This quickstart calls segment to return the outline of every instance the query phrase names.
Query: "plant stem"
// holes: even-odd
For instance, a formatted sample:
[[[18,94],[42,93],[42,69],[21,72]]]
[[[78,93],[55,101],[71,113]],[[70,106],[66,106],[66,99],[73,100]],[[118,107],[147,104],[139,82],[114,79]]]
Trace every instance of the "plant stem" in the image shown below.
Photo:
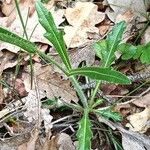
[[[136,38],[134,42],[136,44],[139,39],[145,32],[149,25],[150,21],[149,19],[148,21],[144,27],[141,31],[140,33]]]
[[[69,77],[74,86],[74,87],[76,90],[78,94],[78,96],[79,96],[84,107],[84,108],[88,108],[87,98],[85,96],[79,84],[75,78],[74,76],[71,76]],[[48,56],[44,53],[38,50],[37,49],[37,54],[45,60],[55,65],[56,66],[68,76],[69,76],[69,73],[55,61],[53,60]]]
[[[25,25],[23,20],[19,6],[18,2],[19,1],[15,0],[15,3],[18,14],[23,28],[26,39],[28,40],[28,35],[27,34]]]
[[[96,86],[92,94],[91,98],[89,102],[90,107],[92,107],[92,106],[94,102],[94,100],[98,90],[99,90],[99,87],[101,83],[101,81],[98,81],[96,84]]]
[[[87,98],[85,96],[80,86],[75,78],[76,77],[71,76],[70,78],[74,86],[74,87],[76,90],[80,98],[82,103],[85,108],[88,108]],[[37,54],[45,60],[46,60],[51,63],[52,63],[65,73],[68,77],[69,75],[69,73],[55,61],[53,60],[48,56],[44,53],[38,50],[37,49]],[[16,6],[18,13],[18,14],[20,18],[20,19],[24,32],[25,35],[27,40],[29,39],[26,31],[26,27],[23,21],[23,20],[19,7],[18,1],[16,0],[15,1]],[[30,61],[31,59],[31,54],[30,56]],[[32,66],[32,63],[31,64]],[[32,69],[31,70],[32,72]]]
[[[82,112],[83,110],[82,106],[81,106],[78,104],[74,104],[65,102],[65,101],[61,99],[59,100],[63,102],[61,103],[63,103],[70,108],[71,108],[77,111]]]
[[[75,78],[74,76],[70,76],[70,79],[72,82],[76,91],[77,91],[78,95],[79,96],[84,108],[88,108],[87,97],[86,99],[85,95],[82,90],[79,84]]]

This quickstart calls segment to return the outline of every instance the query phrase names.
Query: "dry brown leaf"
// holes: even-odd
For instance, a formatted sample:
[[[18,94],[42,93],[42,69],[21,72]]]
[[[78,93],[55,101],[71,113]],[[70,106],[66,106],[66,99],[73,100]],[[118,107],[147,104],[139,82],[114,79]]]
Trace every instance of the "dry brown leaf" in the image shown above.
[[[1,50],[0,61],[0,73],[4,72],[2,71],[8,68],[12,68],[13,67],[17,64],[16,55],[16,54],[11,52],[7,50],[3,50],[2,52]]]
[[[35,130],[30,138],[28,142],[24,143],[23,144],[19,146],[17,150],[35,150],[36,144],[36,142],[39,136],[37,135],[39,135],[39,131],[37,130]]]
[[[65,133],[62,133],[58,135],[52,137],[50,141],[49,139],[46,140],[42,149],[45,150],[75,150],[75,146],[74,146],[72,141],[69,135]]]
[[[100,117],[97,119],[101,122],[102,122],[110,127],[114,130],[118,129],[121,132],[122,136],[122,145],[124,150],[149,150],[150,148],[150,137],[147,136],[143,134],[140,134],[136,132],[130,131],[123,128],[125,127],[122,127],[119,123],[115,123],[109,120],[105,119],[101,117]]]
[[[130,104],[119,104],[115,106],[115,111],[117,112],[119,112],[123,115],[121,116],[125,116],[130,113],[131,109],[131,108]]]
[[[75,146],[74,146],[70,136],[69,135],[65,133],[61,133],[59,136],[58,143],[59,146],[60,144],[59,149],[60,150],[75,150]]]
[[[57,143],[58,141],[58,134],[57,136],[53,136],[50,141],[48,137],[45,142],[44,143],[44,144],[41,149],[46,150],[58,150],[59,146]]]
[[[99,32],[102,37],[108,32],[111,25],[111,24],[110,20],[106,19],[102,22],[103,23],[98,26],[99,30]]]
[[[128,116],[127,120],[128,119],[130,123],[127,123],[126,126],[130,128],[130,130],[139,132],[140,133],[144,133],[146,132],[149,127],[150,129],[150,107],[146,107],[148,108],[145,108],[145,110],[139,113],[136,113],[132,115]]]
[[[94,63],[95,59],[95,52],[93,48],[91,47],[93,46],[87,46],[81,49],[74,50],[70,52],[70,56],[72,64],[73,67],[75,68],[79,67],[79,64],[84,61],[85,61],[87,66],[90,66]]]
[[[132,103],[139,107],[149,107],[150,105],[150,93],[146,94],[145,96],[143,96],[140,98],[136,100],[132,101]]]
[[[40,64],[36,63],[35,65],[34,63],[34,74],[36,78],[36,80],[39,90],[43,90],[45,91],[48,98],[52,99],[56,97],[59,98],[63,99],[64,101],[69,103],[71,100],[75,102],[79,101],[75,91],[70,85],[71,84],[69,80],[64,80],[59,73],[54,72],[54,69],[50,66],[43,66]],[[24,73],[23,77],[25,85],[27,91],[30,90],[30,83],[31,85],[30,79],[31,79],[29,74],[25,73]],[[34,85],[33,88],[34,90]]]
[[[122,133],[122,145],[124,150],[135,150],[133,149],[138,150],[145,150],[145,147],[144,142],[142,143],[138,140],[134,138],[135,137],[125,133]]]
[[[28,96],[22,99],[23,103],[25,100],[25,104],[26,112],[25,110],[24,114],[27,118],[29,122],[36,121],[40,118],[41,120],[40,115],[41,111],[40,106],[41,108],[40,100],[45,97],[45,95],[44,91],[36,90],[30,90]]]
[[[149,0],[145,0],[145,5],[143,0],[107,0],[108,3],[113,10],[114,11],[109,12],[111,11],[108,9],[106,11],[107,14],[110,19],[114,22],[116,22],[116,19],[118,15],[122,15],[124,13],[129,10],[132,10],[134,14],[134,16],[135,16],[138,17],[136,16],[140,17],[140,20],[144,20],[146,19],[142,16],[145,15],[146,15],[146,11],[148,6],[150,3],[150,1]]]
[[[16,91],[16,93],[20,96],[18,97],[23,97],[27,96],[27,90],[26,92],[25,87],[23,81],[21,79],[17,78],[15,81],[15,87],[14,87]]]
[[[39,42],[51,44],[43,35],[45,32],[44,28],[39,24],[38,17],[36,12],[34,9],[34,5],[35,1],[33,0],[30,0],[26,1],[21,1],[19,5],[21,12],[25,23],[28,16],[28,21],[26,27],[26,31],[28,35],[29,38],[31,34],[33,35],[32,36],[30,40],[33,42]],[[3,27],[7,27],[7,29],[21,36],[23,35],[23,29],[18,15],[15,9],[14,10],[15,6],[13,3],[13,9],[11,10],[13,13],[8,13],[8,11],[6,16],[7,17],[0,18],[0,25]],[[62,18],[64,14],[64,10],[62,9],[57,10],[59,11],[54,11],[54,7],[52,7],[52,4],[47,4],[46,7],[50,10],[53,15],[55,22],[57,26],[61,24],[64,20],[63,18]],[[2,42],[0,42],[0,50],[5,49],[7,49],[15,53],[18,52],[19,48],[10,44]],[[10,7],[9,5],[7,6],[6,4],[5,9]],[[28,14],[29,9],[30,7],[30,11]],[[7,16],[8,14],[10,15],[8,16]],[[33,32],[33,34],[31,33]],[[13,19],[10,19],[11,18]]]
[[[150,42],[150,27],[148,27],[144,33],[142,41],[143,44],[145,44],[149,42]]]
[[[65,14],[65,16],[70,25],[71,26],[65,26],[64,30],[65,32],[64,38],[66,43],[68,47],[72,47],[71,48],[80,46],[89,41],[88,38],[88,32],[91,33],[97,33],[98,35],[99,31],[98,28],[95,27],[95,24],[97,24],[103,21],[105,17],[105,14],[101,12],[98,12],[97,10],[98,6],[90,2],[77,2],[75,7],[73,8],[67,8]]]

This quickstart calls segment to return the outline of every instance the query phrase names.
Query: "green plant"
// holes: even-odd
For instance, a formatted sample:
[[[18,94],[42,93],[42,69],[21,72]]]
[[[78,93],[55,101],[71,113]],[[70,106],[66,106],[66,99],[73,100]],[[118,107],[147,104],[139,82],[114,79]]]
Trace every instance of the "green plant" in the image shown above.
[[[77,135],[79,142],[78,150],[90,150],[91,146],[92,132],[92,124],[89,117],[89,113],[93,113],[99,116],[102,116],[108,119],[111,119],[115,121],[120,121],[123,119],[119,113],[113,111],[112,108],[105,109],[101,109],[95,108],[103,101],[96,101],[95,97],[99,87],[102,80],[113,83],[118,84],[131,84],[130,80],[124,75],[120,72],[113,69],[111,66],[115,59],[115,53],[122,38],[123,33],[125,29],[125,22],[121,22],[115,25],[115,26],[108,36],[106,40],[96,43],[95,46],[97,55],[102,59],[102,65],[98,67],[91,67],[73,68],[70,61],[69,57],[63,37],[63,33],[58,30],[54,22],[53,18],[51,14],[43,5],[39,0],[36,4],[36,9],[39,19],[39,21],[44,28],[46,32],[44,35],[53,45],[58,53],[61,59],[65,66],[66,67],[61,66],[49,56],[39,50],[35,44],[31,42],[27,39],[24,39],[13,33],[7,30],[0,27],[0,40],[6,42],[13,44],[20,47],[21,49],[30,54],[37,54],[48,63],[51,63],[55,65],[66,74],[71,81],[80,99],[82,106],[79,104],[69,104],[68,106],[81,112],[83,116],[79,122],[79,127],[77,133]],[[91,99],[87,99],[87,98],[84,92],[81,88],[76,78],[77,75],[87,76],[88,77],[96,80],[97,84],[94,91],[91,95]]]
[[[121,58],[124,60],[133,59],[139,59],[139,57],[141,62],[146,64],[150,64],[150,42],[144,45],[141,45],[135,46],[131,44],[125,43],[120,44],[118,47],[118,49],[122,54]]]

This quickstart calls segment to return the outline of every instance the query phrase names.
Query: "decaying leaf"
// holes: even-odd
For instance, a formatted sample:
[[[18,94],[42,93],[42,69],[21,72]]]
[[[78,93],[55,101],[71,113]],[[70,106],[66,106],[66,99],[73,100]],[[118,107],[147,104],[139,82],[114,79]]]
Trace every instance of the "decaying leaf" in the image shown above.
[[[5,70],[5,69],[14,67],[17,63],[16,56],[16,54],[8,51],[9,50],[3,50],[2,52],[1,50],[0,61],[0,72],[4,72],[2,71]]]
[[[20,9],[25,23],[27,19],[26,30],[28,37],[33,42],[39,42],[51,44],[48,40],[44,38],[43,33],[44,35],[45,31],[41,25],[39,24],[37,14],[35,10],[34,9],[34,5],[35,1],[33,0],[32,1],[28,0],[29,1],[21,1],[19,4]],[[24,32],[20,20],[18,13],[17,13],[15,8],[15,4],[13,3],[11,7],[14,8],[12,10],[13,13],[7,13],[6,17],[0,18],[0,25],[17,34],[21,36],[22,36]],[[57,10],[59,11],[54,11],[54,7],[51,6],[47,4],[46,7],[52,12],[55,22],[57,26],[61,24],[64,20],[63,18],[62,18],[64,14],[64,10],[62,9]],[[5,49],[7,49],[15,53],[17,53],[19,49],[18,47],[10,45],[11,44],[0,42],[0,50]],[[10,7],[6,5],[5,8]],[[14,18],[10,20],[10,18]]]
[[[52,137],[50,141],[49,139],[46,140],[42,149],[45,150],[75,150],[75,146],[74,146],[70,136],[69,135],[65,133],[62,133],[58,135]]]
[[[59,150],[75,150],[75,146],[74,146],[70,136],[65,133],[61,133],[59,136],[58,143],[59,146],[60,144]]]
[[[27,118],[29,122],[36,121],[39,119],[44,122],[45,132],[48,133],[52,127],[52,126],[51,122],[53,118],[49,113],[50,113],[49,109],[43,108],[41,108],[40,100],[46,96],[44,92],[38,90],[34,91],[36,90],[30,90],[30,91],[27,97],[23,98],[22,101],[25,101],[25,105],[26,111],[25,110],[24,114]]]
[[[23,144],[19,146],[17,150],[35,150],[36,146],[36,142],[39,136],[37,135],[39,135],[39,131],[37,130],[35,130],[32,134],[32,135],[29,140],[28,142],[24,143]]]
[[[133,149],[140,150],[145,150],[145,148],[143,144],[144,143],[141,143],[138,139],[134,138],[132,138],[134,137],[130,135],[125,133],[122,133],[122,145],[124,149],[125,150],[129,150]]]
[[[84,61],[85,62],[87,66],[92,66],[94,64],[95,58],[95,52],[91,44],[88,45],[82,48],[76,49],[69,51],[69,55],[71,62],[73,68],[78,68],[80,63]],[[62,62],[59,56],[55,54],[53,57],[54,60],[63,66]],[[65,76],[60,69],[59,69],[55,67],[55,69],[54,67],[55,71],[61,73],[64,78],[66,78]]]
[[[139,132],[140,133],[144,133],[146,132],[149,127],[150,129],[150,107],[146,107],[148,108],[145,108],[145,110],[139,113],[131,114],[133,115],[128,116],[128,119],[130,123],[127,123],[126,126],[130,128],[130,130]]]
[[[150,27],[148,27],[144,33],[142,43],[146,44],[146,43],[150,42]]]
[[[48,133],[49,133],[51,128],[52,128],[52,124],[51,123],[53,118],[50,114],[50,110],[45,108],[42,108],[41,111],[41,118],[44,122],[45,132]]]
[[[64,30],[65,32],[64,38],[66,43],[68,47],[72,47],[71,48],[80,46],[84,44],[89,41],[88,38],[88,32],[91,33],[95,33],[95,34],[99,32],[98,30],[99,29],[95,27],[95,25],[103,21],[105,17],[105,14],[101,12],[98,12],[97,10],[98,6],[90,2],[77,2],[75,7],[73,8],[67,8],[65,14],[65,16],[70,25],[71,26],[65,26]]]
[[[147,95],[140,97],[142,98],[136,99],[132,102],[132,103],[139,107],[149,107],[150,105],[150,93],[146,94]]]
[[[106,12],[109,18],[114,22],[116,22],[116,20],[117,16],[124,13],[129,10],[131,10],[134,14],[137,18],[137,16],[141,18],[140,20],[144,20],[144,16],[145,17],[147,8],[150,3],[150,1],[149,0],[145,0],[145,4],[143,0],[107,0],[108,2],[108,3],[113,10],[111,13],[110,10],[107,10]]]
[[[77,68],[81,62],[85,61],[87,66],[90,66],[94,63],[95,59],[95,52],[91,45],[90,46],[86,46],[83,48],[71,51],[70,53],[71,63],[72,61],[72,66],[75,68]]]
[[[41,106],[40,100],[45,97],[45,93],[41,91],[37,90],[39,91],[34,90],[30,90],[28,96],[22,99],[22,101],[25,101],[25,105],[26,111],[25,110],[24,114],[27,118],[29,122],[36,121],[40,118],[41,120],[40,116]]]
[[[110,127],[114,130],[118,129],[121,132],[122,136],[122,145],[124,150],[149,150],[150,148],[150,138],[147,136],[143,134],[141,134],[131,131],[129,131],[123,128],[120,124],[114,123],[112,121],[104,119],[105,118],[99,117],[99,119],[98,117],[99,121],[104,123]]]
[[[57,98],[63,99],[65,101],[69,103],[71,100],[75,102],[79,101],[75,91],[70,85],[70,82],[71,81],[62,79],[61,75],[58,73],[54,72],[54,70],[51,65],[47,66],[43,66],[40,64],[36,63],[35,65],[34,63],[34,76],[36,79],[37,85],[39,89],[40,90],[44,90],[46,93],[47,98],[48,98],[52,99],[56,97]],[[30,90],[31,83],[30,79],[31,79],[30,75],[26,73],[24,73],[23,77],[27,92],[29,90]],[[35,88],[34,85],[33,88]]]

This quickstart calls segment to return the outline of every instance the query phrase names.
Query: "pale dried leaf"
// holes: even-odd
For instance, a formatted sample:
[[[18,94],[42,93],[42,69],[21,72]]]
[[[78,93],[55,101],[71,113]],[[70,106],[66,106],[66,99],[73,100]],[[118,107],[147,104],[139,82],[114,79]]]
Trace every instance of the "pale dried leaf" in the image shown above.
[[[65,14],[65,16],[70,25],[71,26],[65,26],[64,30],[65,32],[64,38],[66,43],[68,47],[72,47],[71,48],[80,46],[89,41],[88,38],[88,32],[91,33],[97,33],[99,32],[98,28],[95,27],[95,25],[103,21],[105,17],[105,14],[101,12],[98,12],[97,10],[98,6],[90,2],[77,2],[75,7],[73,8],[67,8]]]
[[[143,44],[148,44],[146,43],[150,42],[150,27],[148,27],[144,33],[142,41]]]
[[[51,140],[47,139],[46,140],[42,149],[45,150],[75,150],[75,147],[72,140],[71,139],[71,138],[68,134],[64,133],[62,133],[58,135],[52,137]]]
[[[2,50],[4,51],[1,51],[0,62],[0,74],[4,71],[2,70],[6,70],[5,69],[14,67],[17,63],[16,56],[16,54],[6,50]]]
[[[44,150],[58,150],[59,146],[57,143],[58,141],[58,136],[53,136],[49,141],[49,138],[46,138],[46,142],[45,140],[44,144],[41,149]]]
[[[143,150],[149,150],[150,148],[150,137],[146,136],[147,135],[137,133],[132,131],[129,131],[123,128],[120,124],[112,122],[112,121],[104,119],[105,118],[99,117],[98,119],[99,121],[104,123],[110,127],[114,130],[118,129],[121,133],[123,137],[122,142],[122,143],[124,150],[140,150],[138,149]]]
[[[93,48],[91,47],[93,46],[86,46],[86,47],[72,51],[71,50],[70,56],[72,64],[73,67],[75,68],[79,67],[79,64],[84,61],[85,61],[87,66],[90,66],[94,63],[95,59],[95,52]]]
[[[125,150],[131,150],[135,149],[136,150],[145,150],[145,148],[143,144],[139,142],[139,140],[132,137],[134,136],[131,136],[125,133],[122,133],[122,145],[124,149]]]
[[[140,20],[144,20],[145,18],[142,16],[146,15],[146,10],[148,6],[150,3],[150,1],[149,0],[145,0],[146,3],[144,4],[144,1],[142,0],[107,0],[108,2],[108,3],[113,10],[111,13],[110,10],[106,9],[108,10],[106,12],[108,16],[113,22],[117,22],[116,21],[117,16],[124,13],[129,10],[132,10],[135,16],[138,17],[136,16],[140,17]],[[146,4],[146,7],[145,5]]]
[[[143,96],[140,98],[133,101],[131,102],[134,104],[139,107],[149,107],[150,105],[150,93],[146,94],[145,96]]]
[[[41,110],[41,118],[44,122],[45,132],[47,133],[51,131],[49,130],[53,127],[52,126],[51,122],[53,118],[50,114],[50,110],[45,108],[44,108],[42,109]]]
[[[51,99],[56,98],[54,97],[62,99],[66,102],[69,103],[71,100],[75,102],[75,104],[78,100],[78,98],[75,91],[70,85],[71,84],[69,80],[66,80],[62,79],[61,74],[54,72],[54,71],[53,67],[49,65],[50,66],[43,66],[40,64],[36,63],[35,65],[34,63],[34,78],[36,78],[37,83],[39,90],[45,90],[46,94],[47,97]],[[31,79],[29,74],[25,73],[23,74],[24,81],[26,88],[27,91],[30,90],[30,86],[31,82],[30,79]],[[33,85],[33,89],[35,88]]]
[[[144,133],[146,132],[149,127],[150,129],[150,107],[146,107],[148,108],[145,108],[145,110],[139,113],[136,113],[129,116],[128,116],[127,120],[128,119],[130,123],[127,123],[126,126],[130,128],[130,130],[139,132],[140,133]]]
[[[33,42],[38,42],[47,43],[51,45],[51,44],[43,35],[45,32],[44,28],[40,25],[38,19],[37,14],[34,8],[34,1],[27,0],[29,1],[25,2],[24,1],[19,5],[21,12],[21,13],[23,17],[25,23],[28,16],[28,21],[26,27],[26,31],[29,37],[31,36],[31,39],[29,39]],[[14,12],[10,14],[9,17],[6,17],[0,18],[0,26],[4,27],[13,32],[17,34],[18,35],[22,36],[23,34],[23,29],[20,20],[19,16],[16,11],[15,9],[11,11]],[[56,11],[54,11],[54,7],[52,7],[48,5],[45,6],[50,10],[53,15],[56,25],[58,26],[65,20],[62,18],[64,14],[64,10],[62,9],[60,9]],[[19,48],[10,44],[2,42],[0,42],[0,50],[5,49],[7,49],[11,51],[12,52],[17,53],[19,50]],[[13,5],[13,8],[15,8],[15,5]],[[31,11],[28,13],[29,9]],[[9,7],[8,5],[6,8]],[[31,33],[33,32],[33,34]],[[32,34],[32,36],[30,35]]]
[[[23,144],[19,146],[17,150],[35,150],[36,144],[37,139],[38,139],[39,132],[40,131],[36,130],[32,133],[32,135],[29,140],[28,142],[24,143]]]
[[[30,91],[27,97],[23,98],[22,101],[25,101],[26,99],[25,108],[27,109],[25,113],[24,111],[24,114],[27,118],[29,122],[32,122],[33,120],[37,121],[39,118],[39,111],[42,111],[40,110],[39,109],[39,101],[43,98],[45,97],[45,93],[39,90],[38,91],[34,90],[30,90]]]
[[[56,144],[60,145],[59,150],[75,150],[75,146],[73,145],[73,141],[72,141],[70,136],[69,135],[65,133],[61,133],[59,136],[58,143]]]

